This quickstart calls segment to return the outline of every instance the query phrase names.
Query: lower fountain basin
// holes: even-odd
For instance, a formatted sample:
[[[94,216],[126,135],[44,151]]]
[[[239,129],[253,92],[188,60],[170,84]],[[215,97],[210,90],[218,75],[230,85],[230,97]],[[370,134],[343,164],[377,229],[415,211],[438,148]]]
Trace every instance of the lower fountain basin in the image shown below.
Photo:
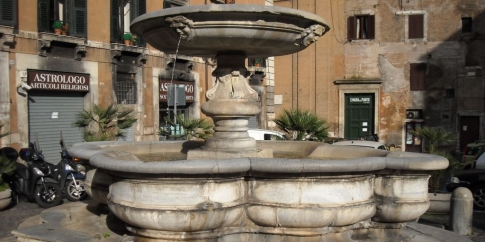
[[[258,149],[271,149],[275,152],[300,153],[304,159],[268,158],[202,159],[141,162],[136,155],[151,153],[185,153],[190,149],[202,147],[203,142],[168,141],[164,142],[99,142],[75,144],[70,150],[71,155],[88,160],[96,169],[89,171],[86,180],[88,194],[101,203],[107,203],[113,213],[127,224],[131,231],[141,237],[149,237],[165,240],[215,239],[241,234],[270,233],[282,238],[312,234],[318,237],[344,235],[348,230],[363,229],[385,229],[390,226],[398,231],[401,223],[417,219],[429,208],[429,200],[427,191],[429,174],[433,170],[446,168],[449,162],[443,157],[425,154],[386,151],[363,148],[335,146],[316,142],[258,141]],[[352,241],[351,235],[347,241]]]

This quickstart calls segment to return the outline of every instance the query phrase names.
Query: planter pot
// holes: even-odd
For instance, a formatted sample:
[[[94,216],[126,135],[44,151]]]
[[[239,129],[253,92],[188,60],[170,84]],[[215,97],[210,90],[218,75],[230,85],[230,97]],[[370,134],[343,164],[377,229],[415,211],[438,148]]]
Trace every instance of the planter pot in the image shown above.
[[[124,44],[126,45],[130,45],[131,46],[132,45],[132,41],[130,40],[124,40]]]
[[[11,201],[11,191],[12,190],[8,189],[4,191],[0,191],[0,210],[2,210],[10,205]]]
[[[428,193],[429,198],[430,202],[430,206],[428,210],[425,212],[431,213],[446,214],[450,212],[450,205],[451,197],[452,193]]]
[[[67,31],[61,31],[61,35],[67,35]]]
[[[54,33],[58,35],[60,35],[62,31],[60,30],[62,29],[54,29]]]

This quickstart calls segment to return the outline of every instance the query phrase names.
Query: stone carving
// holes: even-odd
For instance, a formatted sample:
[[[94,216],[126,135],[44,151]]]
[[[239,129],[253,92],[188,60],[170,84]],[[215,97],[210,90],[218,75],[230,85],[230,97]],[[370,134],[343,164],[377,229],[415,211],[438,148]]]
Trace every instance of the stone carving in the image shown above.
[[[74,59],[77,60],[81,60],[84,55],[85,57],[86,50],[86,46],[84,45],[77,45],[75,49],[76,51]]]
[[[51,48],[51,40],[39,39],[38,42],[38,46],[39,56],[47,57],[47,50]]]
[[[301,38],[298,39],[296,44],[301,46],[305,46],[306,47],[317,41],[319,37],[323,35],[325,32],[325,27],[321,26],[323,25],[313,25],[306,29],[304,31],[301,35]]]
[[[248,101],[258,101],[258,96],[257,92],[252,89],[244,78],[241,78],[239,71],[234,71],[229,75],[224,76],[216,78],[216,84],[214,87],[207,91],[206,97],[210,100],[215,99],[244,99]]]
[[[195,33],[194,29],[193,28],[193,21],[184,17],[185,16],[174,16],[176,17],[171,17],[165,18],[166,22],[170,23],[170,27],[175,28],[176,32],[180,35],[183,40],[189,41],[194,37]]]

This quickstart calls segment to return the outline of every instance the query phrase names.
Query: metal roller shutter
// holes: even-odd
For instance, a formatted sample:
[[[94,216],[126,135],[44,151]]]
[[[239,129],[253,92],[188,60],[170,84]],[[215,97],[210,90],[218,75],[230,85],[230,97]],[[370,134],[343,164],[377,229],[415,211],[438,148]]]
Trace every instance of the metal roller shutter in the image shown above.
[[[251,116],[249,119],[248,124],[248,128],[253,129],[259,128],[258,127],[257,116]]]
[[[82,111],[84,107],[83,93],[40,93],[29,95],[29,138],[30,142],[35,142],[37,136],[40,148],[45,157],[46,161],[56,164],[60,161],[60,134],[62,130],[65,143],[68,148],[74,144],[83,141],[82,136],[83,130],[73,127],[72,124],[75,120],[76,113]]]

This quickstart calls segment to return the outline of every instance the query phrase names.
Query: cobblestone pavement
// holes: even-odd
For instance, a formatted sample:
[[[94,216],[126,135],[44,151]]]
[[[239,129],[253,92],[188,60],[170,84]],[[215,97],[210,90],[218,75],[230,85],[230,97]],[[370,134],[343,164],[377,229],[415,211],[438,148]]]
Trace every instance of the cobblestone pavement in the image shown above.
[[[472,233],[469,237],[472,241],[477,242],[481,242],[485,241],[485,211],[475,210],[473,216],[473,224]],[[449,229],[449,217],[446,213],[445,215],[441,214],[424,214],[419,220],[418,222],[424,224],[435,226],[442,226],[446,229]]]
[[[30,202],[25,198],[20,198],[20,202],[16,205],[12,204],[7,208],[0,211],[0,242],[4,239],[12,236],[10,232],[18,228],[19,224],[23,222],[27,219],[33,216],[40,214],[44,209],[39,207],[35,202]],[[68,203],[71,201],[64,199],[62,203]]]

